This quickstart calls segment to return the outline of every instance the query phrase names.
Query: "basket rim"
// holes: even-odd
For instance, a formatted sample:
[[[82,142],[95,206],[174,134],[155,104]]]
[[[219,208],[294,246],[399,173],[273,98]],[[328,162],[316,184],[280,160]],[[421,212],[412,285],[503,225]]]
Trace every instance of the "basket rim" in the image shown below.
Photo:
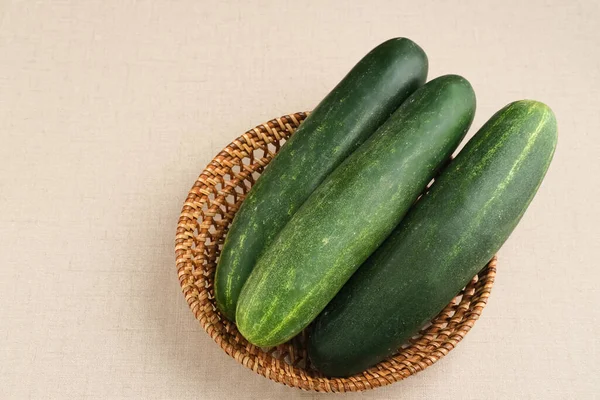
[[[482,271],[462,290],[460,294],[432,320],[432,325],[421,331],[416,339],[411,340],[411,344],[394,355],[363,372],[346,378],[329,378],[313,370],[307,370],[287,363],[284,358],[271,356],[278,348],[266,351],[249,343],[237,332],[237,328],[220,314],[211,292],[215,261],[210,264],[197,246],[216,260],[219,252],[219,243],[206,245],[196,238],[211,238],[211,229],[220,229],[229,224],[236,210],[226,209],[221,219],[217,219],[228,196],[241,203],[243,196],[235,191],[235,183],[245,179],[253,183],[252,174],[267,165],[274,154],[268,150],[268,144],[275,144],[277,152],[281,141],[287,139],[310,113],[298,112],[276,118],[259,125],[235,139],[216,155],[199,175],[184,201],[177,228],[175,248],[177,270],[181,289],[191,310],[202,327],[221,348],[238,362],[257,373],[274,381],[305,390],[320,392],[342,392],[367,390],[387,385],[406,378],[432,365],[454,348],[470,330],[486,305],[495,279],[497,256],[493,257]],[[253,154],[256,149],[265,151],[264,156],[258,160]],[[254,167],[243,163],[244,157],[255,161]],[[194,265],[198,258],[205,263],[199,268]],[[232,172],[235,165],[239,167],[239,173]],[[227,176],[233,177],[230,181],[225,181]]]

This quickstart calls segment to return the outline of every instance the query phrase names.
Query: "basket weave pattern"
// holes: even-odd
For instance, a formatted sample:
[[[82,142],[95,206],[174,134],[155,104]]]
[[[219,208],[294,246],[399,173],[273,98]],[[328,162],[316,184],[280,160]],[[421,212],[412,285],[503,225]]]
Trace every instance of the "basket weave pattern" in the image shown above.
[[[202,327],[224,351],[246,367],[274,381],[302,389],[323,392],[343,392],[367,390],[399,381],[428,367],[452,350],[471,328],[479,317],[489,297],[496,273],[496,260],[495,256],[486,266],[431,323],[393,356],[366,371],[347,378],[328,378],[311,368],[304,344],[306,339],[305,332],[285,344],[268,349],[258,348],[243,338],[234,324],[225,319],[216,308],[213,295],[213,278],[220,250],[231,221],[253,183],[283,144],[309,114],[301,112],[277,118],[248,131],[231,143],[214,158],[196,180],[186,199],[179,220],[176,237],[176,262],[179,280],[187,302]]]

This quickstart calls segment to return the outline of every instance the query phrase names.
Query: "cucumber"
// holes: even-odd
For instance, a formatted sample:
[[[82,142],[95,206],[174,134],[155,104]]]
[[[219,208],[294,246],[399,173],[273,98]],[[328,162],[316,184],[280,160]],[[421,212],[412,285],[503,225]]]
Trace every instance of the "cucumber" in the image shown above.
[[[428,68],[427,57],[421,48],[409,39],[395,38],[382,43],[365,56],[313,111],[270,163],[249,193],[235,217],[225,240],[216,271],[214,289],[217,306],[226,317],[233,321],[240,291],[260,255],[295,212],[327,175],[372,134],[400,105],[413,92],[425,82]]]
[[[554,153],[557,137],[555,116],[546,105],[534,101],[519,101],[509,105],[494,115],[468,143],[455,159],[443,170],[430,189],[417,203],[383,244],[359,269],[315,321],[309,336],[308,350],[312,364],[327,376],[342,377],[361,372],[388,357],[445,307],[452,299],[486,264],[499,249],[518,223],[541,183]]]
[[[463,77],[448,75],[433,80],[417,90],[369,139],[328,176],[300,208],[260,258],[241,292],[237,309],[236,318],[239,331],[253,344],[266,347],[283,343],[301,331],[315,318],[362,263],[392,231],[433,176],[441,163],[447,160],[463,138],[473,118],[475,109],[475,96],[471,86]]]

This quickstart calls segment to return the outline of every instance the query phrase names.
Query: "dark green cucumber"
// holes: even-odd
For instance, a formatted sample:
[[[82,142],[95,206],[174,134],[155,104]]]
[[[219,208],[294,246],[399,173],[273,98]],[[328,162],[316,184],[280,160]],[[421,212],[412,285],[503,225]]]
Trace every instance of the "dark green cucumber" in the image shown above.
[[[382,242],[398,223],[435,173],[441,163],[447,160],[463,138],[474,116],[475,98],[471,85],[463,78],[455,75],[448,75],[431,81],[413,93],[387,121],[360,147],[326,178],[301,207],[259,259],[240,295],[236,317],[239,330],[250,342],[260,346],[270,346],[283,343],[301,331],[315,318],[362,263]]]
[[[226,237],[217,267],[215,279],[215,296],[218,307],[224,315],[233,321],[240,291],[260,255],[295,212],[327,175],[372,134],[400,105],[413,92],[425,82],[428,66],[427,57],[421,48],[409,39],[396,38],[384,42],[365,56],[314,110],[271,162],[251,190],[236,215]]]
[[[451,300],[486,264],[499,249],[518,223],[541,183],[553,155],[557,138],[555,116],[546,105],[532,101],[519,101],[509,105],[494,115],[468,143],[455,159],[441,173],[427,194],[423,196],[376,252],[363,264],[315,321],[309,338],[309,355],[313,365],[328,376],[347,376],[367,369],[393,353],[447,305]]]

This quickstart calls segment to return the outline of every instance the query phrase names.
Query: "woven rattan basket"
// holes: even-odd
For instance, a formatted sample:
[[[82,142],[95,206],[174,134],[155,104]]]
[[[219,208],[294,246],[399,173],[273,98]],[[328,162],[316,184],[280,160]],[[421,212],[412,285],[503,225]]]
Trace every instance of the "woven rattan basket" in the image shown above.
[[[452,350],[471,328],[480,315],[490,294],[496,271],[496,258],[492,259],[488,264],[429,325],[393,356],[366,371],[347,378],[328,378],[311,368],[304,345],[306,337],[304,333],[285,344],[269,349],[257,348],[242,337],[234,324],[225,319],[216,308],[213,296],[213,278],[220,250],[229,226],[244,197],[263,169],[309,113],[296,113],[277,118],[248,131],[231,143],[214,158],[200,175],[187,196],[179,220],[176,237],[176,262],[179,279],[186,301],[203,328],[224,351],[246,367],[267,378],[297,388],[322,392],[343,392],[367,390],[399,381],[428,367]]]

